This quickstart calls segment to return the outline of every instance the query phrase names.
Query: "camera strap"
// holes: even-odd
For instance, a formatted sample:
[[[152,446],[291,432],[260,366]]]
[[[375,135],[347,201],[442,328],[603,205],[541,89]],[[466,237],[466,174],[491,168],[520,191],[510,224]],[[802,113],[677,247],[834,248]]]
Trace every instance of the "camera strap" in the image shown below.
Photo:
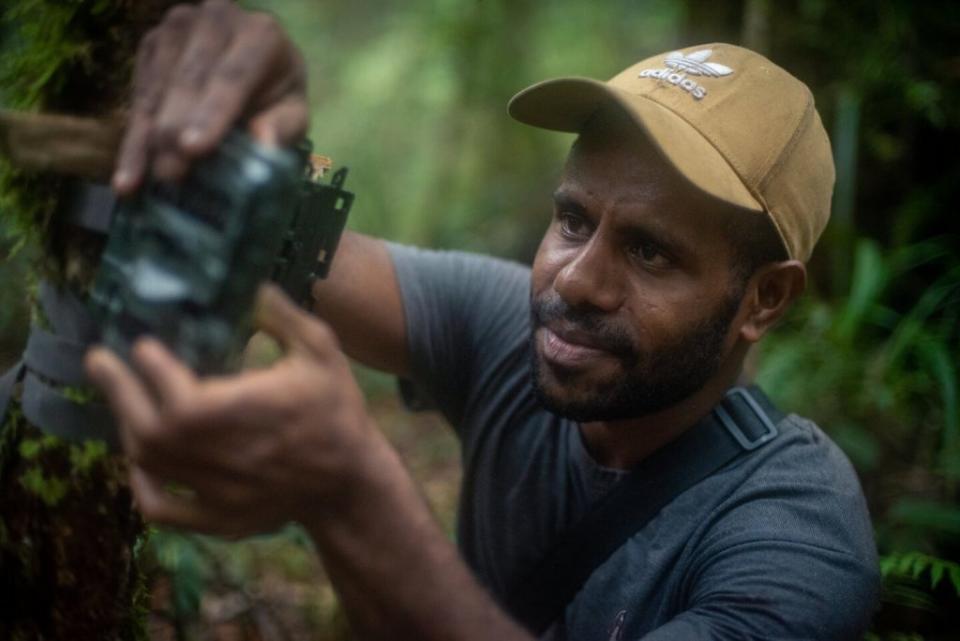
[[[108,235],[116,198],[111,188],[108,184],[89,182],[79,182],[68,203],[66,212],[66,219],[69,223],[95,233]]]
[[[777,425],[784,416],[757,386],[731,388],[720,403],[704,418],[674,441],[652,454],[596,504],[589,513],[559,537],[557,542],[509,596],[506,606],[514,617],[536,635],[542,634],[558,619],[595,570],[611,557],[628,539],[639,532],[666,506],[681,494],[719,470],[770,442],[778,436]]]
[[[44,327],[33,322],[21,361],[0,378],[0,424],[2,424],[17,385],[21,384],[19,399],[24,418],[43,432],[72,441],[95,439],[105,441],[116,449],[119,445],[115,424],[107,406],[98,400],[78,398],[76,389],[90,385],[82,364],[88,347],[98,339],[99,331],[96,322],[82,301],[68,289],[55,287],[46,281],[41,281],[38,294],[40,309],[47,322]]]

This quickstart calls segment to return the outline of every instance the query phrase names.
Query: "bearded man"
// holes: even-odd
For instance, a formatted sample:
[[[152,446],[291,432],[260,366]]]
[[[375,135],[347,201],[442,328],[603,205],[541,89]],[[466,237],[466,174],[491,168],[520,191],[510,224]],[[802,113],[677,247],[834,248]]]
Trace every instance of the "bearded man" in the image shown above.
[[[572,77],[539,83],[512,98],[509,113],[527,124],[578,133],[554,196],[553,215],[531,268],[483,256],[413,249],[353,234],[344,237],[331,278],[315,288],[317,319],[301,311],[274,288],[262,290],[260,324],[287,348],[286,356],[268,369],[200,380],[154,340],[144,339],[133,350],[140,378],[104,349],[89,354],[88,370],[112,401],[132,463],[130,481],[145,516],[161,523],[232,535],[265,530],[292,519],[307,527],[360,637],[398,639],[724,639],[856,639],[864,633],[876,601],[879,581],[869,516],[853,469],[837,447],[811,421],[777,412],[759,392],[737,387],[745,355],[785,313],[806,286],[806,262],[828,219],[833,173],[829,143],[807,87],[764,57],[736,46],[715,43],[650,57],[605,82]],[[290,70],[291,46],[276,25],[231,9],[229,21],[208,19],[206,6],[178,16],[178,27],[159,31],[164,70],[144,63],[137,74],[152,102],[136,108],[114,185],[121,193],[134,189],[146,171],[173,181],[242,114],[252,114],[253,131],[263,143],[290,142],[306,128],[302,82],[266,98],[255,89],[267,76],[275,88]],[[465,471],[457,551],[443,536],[396,455],[368,416],[340,346],[348,355],[407,380],[404,389],[439,406],[461,439]],[[193,491],[166,492],[171,481]]]

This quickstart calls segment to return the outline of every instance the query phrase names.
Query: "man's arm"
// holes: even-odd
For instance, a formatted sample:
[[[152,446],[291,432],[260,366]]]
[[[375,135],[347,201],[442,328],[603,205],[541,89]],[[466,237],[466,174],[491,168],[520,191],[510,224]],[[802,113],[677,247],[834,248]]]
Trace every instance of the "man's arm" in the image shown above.
[[[88,359],[89,373],[111,402],[130,461],[130,482],[141,512],[151,521],[213,533],[236,535],[273,529],[290,519],[304,523],[313,536],[352,623],[366,638],[527,639],[526,633],[495,606],[436,523],[398,457],[366,413],[362,397],[330,328],[296,308],[272,287],[257,307],[261,325],[287,347],[287,356],[269,368],[221,378],[198,379],[156,342],[140,341],[132,352],[142,379],[107,351],[94,351]],[[193,160],[212,150],[241,114],[251,114],[247,125],[262,144],[288,144],[305,130],[307,113],[300,57],[274,22],[262,15],[243,13],[224,0],[209,0],[199,7],[176,7],[140,48],[134,102],[113,182],[121,196],[134,192],[148,171],[162,179],[178,179]],[[343,237],[330,278],[315,287],[316,311],[330,322],[347,352],[368,364],[403,375],[407,369],[403,310],[390,256],[383,242],[349,233]],[[168,493],[170,482],[186,489],[186,493]]]
[[[288,300],[275,286],[264,288],[257,307],[261,328],[285,346],[286,356],[268,368],[230,376],[199,379],[156,341],[142,340],[134,347],[133,358],[142,379],[106,349],[93,350],[88,358],[88,373],[108,398],[121,426],[121,440],[130,459],[131,486],[144,517],[155,522],[217,534],[241,535],[271,530],[290,519],[303,523],[314,538],[351,622],[364,638],[391,639],[521,640],[531,638],[501,610],[478,584],[436,522],[397,455],[367,414],[361,393],[330,329]],[[170,482],[189,489],[189,494],[167,492]]]
[[[342,236],[331,271],[327,278],[316,282],[313,288],[314,312],[332,326],[346,354],[368,366],[401,376],[409,375],[405,320],[401,297],[392,261],[385,243],[378,239],[347,231]]]

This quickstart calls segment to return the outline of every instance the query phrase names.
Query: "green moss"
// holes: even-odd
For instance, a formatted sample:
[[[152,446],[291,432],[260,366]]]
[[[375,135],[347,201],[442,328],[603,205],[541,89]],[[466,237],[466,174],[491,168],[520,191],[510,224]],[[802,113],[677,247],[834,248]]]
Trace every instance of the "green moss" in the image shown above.
[[[0,26],[8,40],[0,54],[0,86],[4,87],[4,102],[6,107],[29,111],[46,109],[60,98],[71,70],[90,65],[90,38],[76,27],[78,16],[85,10],[88,3],[75,1],[57,2],[38,0],[23,0],[6,3],[0,14]],[[25,242],[38,242],[48,226],[57,204],[61,181],[47,176],[29,175],[5,162],[0,162],[0,206],[9,222],[12,233]]]
[[[81,405],[87,404],[92,402],[99,397],[99,393],[92,387],[78,386],[63,386],[60,391],[67,399]]]
[[[54,507],[66,496],[69,488],[68,482],[62,478],[46,476],[41,466],[30,466],[20,477],[20,483],[26,490],[39,498],[49,507]]]
[[[70,465],[70,474],[77,480],[87,476],[99,466],[104,465],[110,454],[107,444],[103,441],[93,440],[84,441],[80,443],[68,443],[55,436],[49,435],[45,435],[35,438],[25,438],[20,442],[18,450],[20,455],[24,460],[31,461],[38,460],[44,452],[60,449],[66,446]]]
[[[4,0],[0,5],[0,98],[4,107],[23,111],[54,112],[105,117],[123,109],[128,99],[130,80],[137,44],[147,29],[154,25],[173,0]],[[67,186],[67,179],[51,175],[25,172],[0,159],[0,209],[5,215],[7,231],[17,242],[35,244],[42,248],[40,265],[45,276],[59,282],[69,282],[75,279],[68,269],[84,274],[90,271],[88,264],[74,265],[78,258],[67,254],[79,244],[76,231],[63,232],[55,217]],[[80,263],[95,262],[98,252],[91,257],[81,254]]]
[[[10,468],[12,460],[19,456],[19,444],[21,440],[25,422],[19,404],[14,402],[7,409],[5,420],[0,427],[0,483],[5,482],[6,471]]]
[[[151,606],[151,593],[146,576],[143,572],[137,571],[134,577],[133,600],[131,615],[125,623],[126,630],[121,633],[121,638],[137,641],[148,641],[149,637],[145,623],[149,617]],[[143,546],[142,544],[147,538],[149,534],[145,533],[135,543],[134,555],[135,561],[134,567],[139,568],[141,563],[140,550]]]
[[[25,440],[19,444],[19,453],[24,459],[31,460],[35,459],[39,455],[43,448],[41,442],[34,440]]]
[[[75,473],[88,474],[96,465],[100,464],[108,457],[109,453],[106,442],[91,440],[78,444],[73,444],[70,449],[70,458],[71,466]]]
[[[143,524],[132,508],[125,463],[101,442],[72,443],[42,434],[25,420],[14,399],[0,430],[0,576],[0,602],[5,606],[0,635],[3,639],[116,639],[120,641],[146,640],[145,621],[149,597],[133,551]],[[0,0],[0,106],[17,110],[104,117],[125,109],[137,43],[175,0]],[[34,274],[84,295],[98,259],[100,245],[57,217],[68,191],[67,179],[47,174],[27,173],[0,160],[0,213],[8,245],[37,247]],[[89,402],[94,392],[80,388],[66,388],[63,393],[77,402]],[[50,325],[34,302],[33,321],[50,330]],[[31,280],[27,296],[35,302],[35,280]]]
[[[55,448],[59,445],[60,441],[57,437],[50,435],[44,435],[36,438],[24,438],[19,445],[19,453],[22,458],[29,460],[36,459],[43,451]]]

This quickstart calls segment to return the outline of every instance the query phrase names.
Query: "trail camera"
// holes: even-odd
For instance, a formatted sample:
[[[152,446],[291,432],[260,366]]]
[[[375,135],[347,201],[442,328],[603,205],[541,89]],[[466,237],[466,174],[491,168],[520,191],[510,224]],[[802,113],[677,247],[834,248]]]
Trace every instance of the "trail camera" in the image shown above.
[[[273,279],[301,304],[309,299],[312,281],[327,274],[354,195],[342,189],[347,170],[340,169],[327,184],[311,161],[309,145],[293,150],[266,149],[241,132],[232,132],[213,155],[200,161],[180,184],[148,182],[134,198],[116,205],[91,300],[102,320],[102,342],[126,358],[137,336],[154,335],[200,374],[231,370],[252,331],[252,312],[256,291],[262,280]]]

